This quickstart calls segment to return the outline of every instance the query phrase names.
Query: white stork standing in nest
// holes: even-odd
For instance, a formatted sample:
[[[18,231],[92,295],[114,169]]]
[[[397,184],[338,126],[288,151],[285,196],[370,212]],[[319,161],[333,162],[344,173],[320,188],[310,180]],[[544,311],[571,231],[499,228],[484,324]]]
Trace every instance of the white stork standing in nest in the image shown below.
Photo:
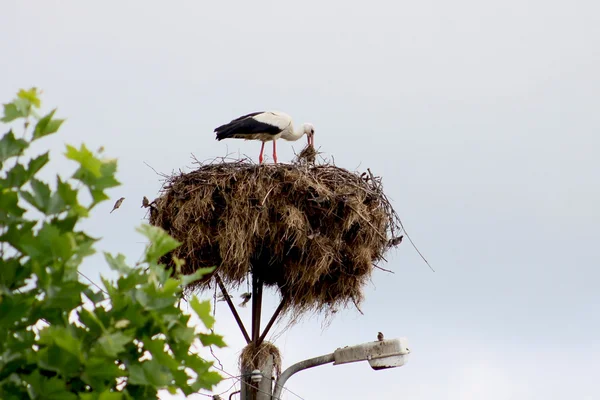
[[[258,140],[262,141],[261,151],[259,157],[259,163],[263,163],[263,155],[265,142],[269,141],[273,141],[273,160],[277,164],[276,144],[276,140],[280,138],[290,141],[296,141],[306,134],[307,136],[308,144],[314,146],[314,129],[313,125],[309,123],[305,123],[295,128],[291,117],[283,112],[271,111],[266,112],[256,112],[245,115],[233,120],[227,124],[217,127],[215,130],[217,140],[221,140],[229,138],[233,138],[249,140]]]

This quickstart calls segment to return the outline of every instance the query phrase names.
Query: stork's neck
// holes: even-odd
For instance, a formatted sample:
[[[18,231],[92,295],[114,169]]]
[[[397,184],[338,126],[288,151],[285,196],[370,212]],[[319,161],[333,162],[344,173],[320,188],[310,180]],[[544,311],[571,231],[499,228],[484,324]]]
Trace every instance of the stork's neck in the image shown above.
[[[285,140],[291,141],[295,141],[301,138],[304,134],[304,128],[303,123],[296,127],[292,122],[290,125],[282,135],[281,137]]]

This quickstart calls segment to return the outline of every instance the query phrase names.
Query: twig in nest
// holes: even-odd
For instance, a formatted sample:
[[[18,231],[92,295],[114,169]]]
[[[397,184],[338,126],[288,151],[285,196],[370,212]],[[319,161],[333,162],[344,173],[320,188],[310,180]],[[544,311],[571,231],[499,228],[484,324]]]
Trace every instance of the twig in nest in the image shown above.
[[[388,272],[394,274],[395,274],[395,272],[381,267],[375,264],[373,264],[374,267],[386,272]]]
[[[162,177],[163,178],[170,178],[170,176],[166,174],[162,173],[160,173],[157,171],[150,165],[146,162],[144,160],[144,164],[153,170],[157,175]]]

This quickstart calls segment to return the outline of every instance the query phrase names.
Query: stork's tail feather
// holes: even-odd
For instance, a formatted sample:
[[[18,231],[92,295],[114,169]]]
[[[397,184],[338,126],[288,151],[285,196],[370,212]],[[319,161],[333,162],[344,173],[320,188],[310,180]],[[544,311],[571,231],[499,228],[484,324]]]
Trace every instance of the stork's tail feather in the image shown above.
[[[224,131],[215,131],[216,135],[216,140],[220,141],[221,140],[229,138],[231,138],[234,136],[232,132],[230,130],[226,130]]]
[[[234,133],[237,127],[236,123],[233,121],[229,123],[222,125],[216,128],[215,128],[214,132],[216,133],[216,140],[220,141],[221,140],[234,137]]]

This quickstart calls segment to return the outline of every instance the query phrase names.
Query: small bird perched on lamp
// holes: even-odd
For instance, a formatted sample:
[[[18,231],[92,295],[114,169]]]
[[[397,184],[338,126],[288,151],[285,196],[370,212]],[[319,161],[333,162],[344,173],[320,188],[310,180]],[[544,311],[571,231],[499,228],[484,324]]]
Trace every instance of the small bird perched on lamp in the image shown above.
[[[306,134],[307,136],[308,144],[314,146],[314,126],[308,122],[294,128],[292,117],[282,112],[274,111],[256,112],[245,115],[233,120],[228,123],[215,128],[216,138],[219,141],[224,139],[231,138],[250,140],[258,140],[262,141],[261,151],[259,157],[259,163],[263,163],[263,155],[265,142],[269,141],[273,141],[273,160],[277,164],[276,144],[276,140],[280,138],[289,141],[296,141]]]
[[[382,341],[384,340],[384,336],[382,332],[378,332],[378,333],[377,337],[378,341]]]

